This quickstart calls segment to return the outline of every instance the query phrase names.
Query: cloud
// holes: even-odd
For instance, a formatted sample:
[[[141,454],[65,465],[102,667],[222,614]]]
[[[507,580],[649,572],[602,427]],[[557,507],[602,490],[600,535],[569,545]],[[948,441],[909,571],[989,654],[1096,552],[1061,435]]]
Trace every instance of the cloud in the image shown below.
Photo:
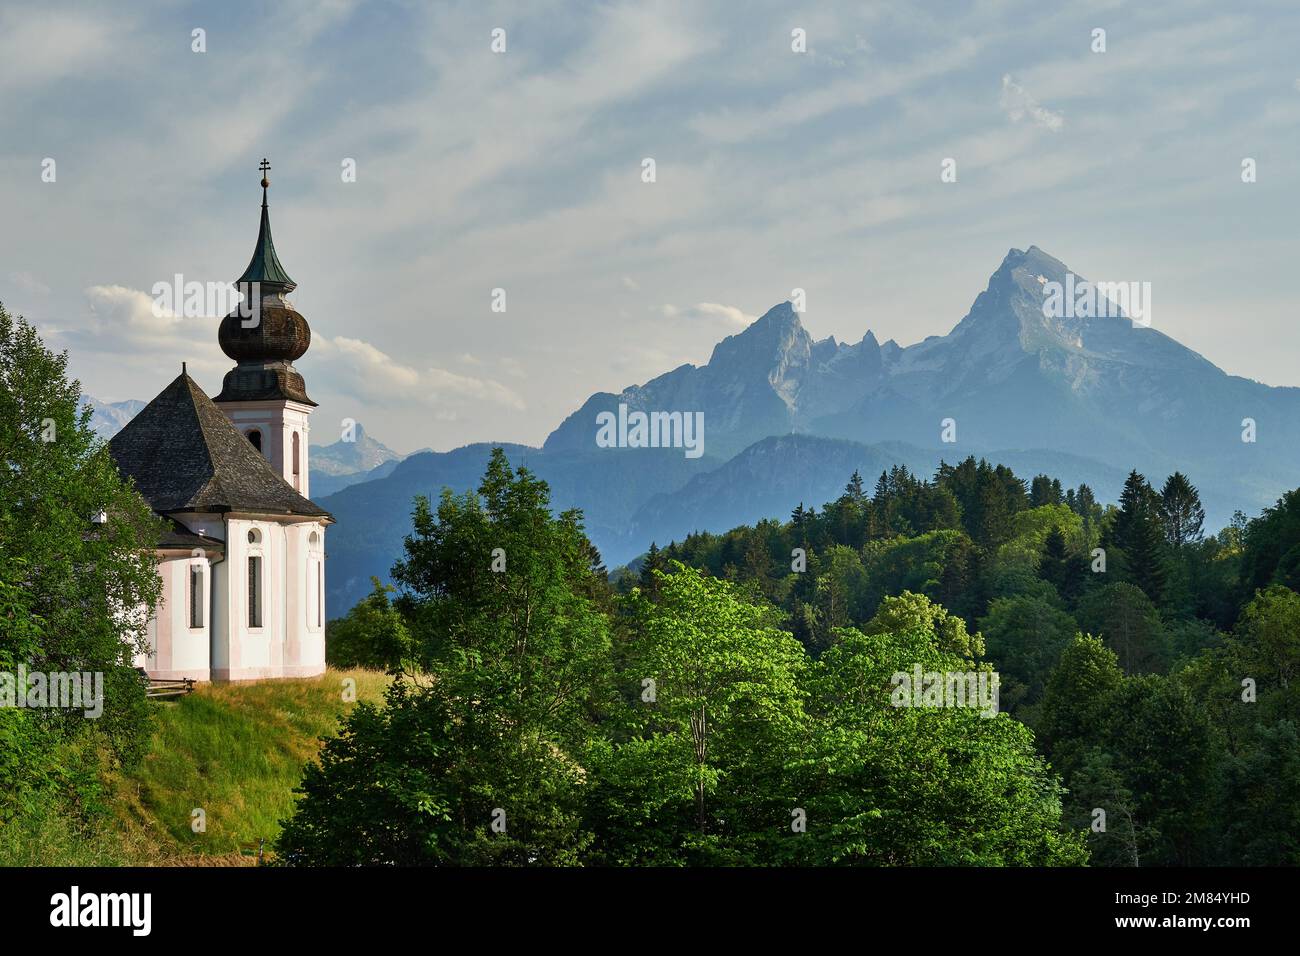
[[[1036,101],[1024,88],[1014,81],[1010,74],[1003,74],[1000,101],[1001,107],[1012,121],[1017,123],[1027,118],[1035,125],[1055,132],[1060,130],[1064,124],[1063,114],[1049,110]]]
[[[102,354],[127,355],[152,361],[164,357],[178,361],[197,352],[202,357],[215,362],[219,354],[216,331],[220,319],[209,316],[193,318],[156,308],[154,296],[141,290],[114,284],[90,286],[83,291],[88,310],[82,322],[52,330],[59,336],[81,348]]]
[[[7,10],[0,14],[0,90],[10,93],[22,88],[35,87],[84,71],[92,65],[108,60],[119,47],[118,38],[122,23],[112,17],[98,17],[80,12],[47,10],[35,11]]]
[[[336,392],[384,407],[413,403],[435,405],[451,401],[481,402],[518,410],[526,409],[523,399],[509,387],[490,379],[463,375],[435,367],[420,370],[401,363],[368,342],[344,336],[328,337],[314,337],[310,353],[315,362],[313,381]]]
[[[29,271],[18,271],[7,274],[9,281],[22,291],[34,296],[48,296],[52,290]]]
[[[664,317],[669,318],[720,320],[739,327],[746,327],[756,320],[757,316],[746,313],[738,307],[716,303],[702,302],[692,306],[678,307],[668,303],[661,307],[661,312]]]
[[[154,369],[188,359],[197,369],[222,374],[232,363],[220,352],[216,335],[217,319],[194,319],[155,309],[154,298],[146,292],[120,285],[99,285],[84,290],[89,312],[79,324],[48,328],[48,332],[63,345],[80,353],[110,355],[133,366]],[[398,361],[369,342],[352,337],[315,335],[303,364],[314,390],[328,391],[386,408],[407,404],[482,403],[521,411],[527,407],[522,398],[507,386],[487,378],[466,376],[438,368],[420,369]]]
[[[443,369],[431,368],[427,372],[429,384],[436,390],[434,397],[435,401],[439,395],[451,395],[459,398],[480,401],[521,411],[526,409],[526,405],[520,396],[507,386],[492,380],[459,375]]]

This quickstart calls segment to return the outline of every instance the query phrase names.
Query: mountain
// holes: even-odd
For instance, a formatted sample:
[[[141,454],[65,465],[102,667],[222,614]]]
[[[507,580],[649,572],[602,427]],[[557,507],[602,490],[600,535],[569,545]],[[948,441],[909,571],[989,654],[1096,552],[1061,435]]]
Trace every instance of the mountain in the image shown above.
[[[355,483],[386,477],[404,457],[367,434],[361,424],[357,423],[351,440],[341,439],[333,444],[311,446],[309,458],[311,489],[314,496],[326,496]]]
[[[144,408],[146,403],[138,400],[129,400],[113,403],[103,402],[88,395],[83,395],[81,401],[82,407],[91,407],[92,413],[90,427],[97,435],[107,441],[125,426],[138,412]]]
[[[778,304],[742,331],[719,342],[705,366],[685,365],[619,393],[595,393],[553,431],[540,449],[512,445],[509,456],[551,482],[556,508],[582,507],[589,535],[611,567],[692,530],[722,530],[763,517],[786,517],[799,501],[819,507],[837,494],[855,468],[870,480],[895,461],[929,475],[941,458],[953,463],[971,454],[1006,464],[1025,478],[1044,471],[1071,485],[1086,480],[1102,500],[1115,500],[1126,472],[1135,467],[1157,483],[1177,468],[1190,476],[1202,493],[1209,528],[1225,525],[1235,509],[1255,513],[1300,481],[1300,389],[1271,387],[1226,373],[1167,335],[1124,316],[1049,308],[1053,288],[1087,288],[1063,263],[1034,246],[1010,251],[953,330],[905,347],[866,332],[856,344],[810,337],[790,303]],[[346,572],[330,589],[336,612],[365,594],[368,574],[386,574],[408,529],[412,494],[436,495],[444,482],[459,492],[476,485],[489,445],[477,445],[438,455],[413,455],[384,477],[360,482],[321,502],[340,519],[332,537],[331,559]],[[687,459],[680,448],[602,447],[600,417],[607,413],[625,423],[634,412],[704,414],[703,457]],[[1245,419],[1253,420],[1257,440],[1242,441]]]

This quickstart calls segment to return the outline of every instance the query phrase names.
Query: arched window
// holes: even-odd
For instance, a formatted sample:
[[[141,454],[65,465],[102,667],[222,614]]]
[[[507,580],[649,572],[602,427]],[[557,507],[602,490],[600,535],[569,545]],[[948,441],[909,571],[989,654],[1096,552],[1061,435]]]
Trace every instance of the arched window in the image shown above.
[[[251,429],[246,434],[249,441],[257,450],[260,454],[262,451],[262,435],[260,429]]]
[[[190,613],[190,628],[199,629],[204,627],[205,618],[204,611],[204,572],[202,564],[194,563],[190,565],[189,593]]]
[[[247,561],[248,624],[250,628],[262,628],[262,606],[264,590],[262,580],[262,558],[260,554],[250,554]],[[250,529],[247,537],[250,545],[259,545],[262,539],[261,532],[256,529]]]
[[[300,437],[299,433],[295,431],[292,437],[292,463],[293,485],[296,490],[301,490],[300,477]]]

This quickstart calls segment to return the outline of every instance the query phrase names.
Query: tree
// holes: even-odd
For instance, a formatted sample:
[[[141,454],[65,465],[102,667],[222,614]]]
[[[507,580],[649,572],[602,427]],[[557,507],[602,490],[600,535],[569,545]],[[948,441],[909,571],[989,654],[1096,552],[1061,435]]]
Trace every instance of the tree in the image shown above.
[[[1202,539],[1205,514],[1197,489],[1180,472],[1175,471],[1166,481],[1160,493],[1159,513],[1166,540],[1170,546],[1177,551],[1185,545]]]
[[[987,716],[972,706],[892,706],[890,690],[898,674],[910,675],[918,665],[924,672],[967,674],[973,668],[969,661],[938,649],[941,639],[923,627],[871,636],[847,630],[809,672],[809,706],[815,722],[806,753],[794,769],[800,808],[806,809],[807,833],[788,840],[794,862],[812,865],[1078,865],[1087,861],[1082,834],[1063,831],[1059,783],[1034,750],[1031,731],[1004,713]]]
[[[856,468],[845,487],[845,493],[851,497],[855,502],[862,502],[868,499],[865,492],[863,480],[858,470]]]
[[[652,541],[642,564],[639,576],[640,586],[651,600],[657,598],[658,578],[655,572],[662,571],[668,566],[667,560],[656,544]]]
[[[987,616],[980,620],[979,628],[987,644],[987,656],[997,665],[1002,678],[1002,698],[1007,709],[1014,712],[1021,706],[1036,703],[1041,697],[1048,678],[1077,632],[1077,625],[1073,618],[1047,601],[1027,595],[993,600]]]
[[[1230,757],[1225,768],[1223,793],[1216,816],[1225,823],[1224,846],[1226,859],[1232,863],[1259,866],[1295,866],[1300,864],[1300,741],[1294,721],[1283,721],[1258,727],[1249,737],[1241,755]]]
[[[1162,599],[1165,580],[1166,540],[1161,518],[1161,499],[1142,475],[1132,470],[1120,495],[1120,507],[1103,547],[1117,547],[1121,553],[1124,574],[1154,602],[1158,604]]]
[[[1078,611],[1080,624],[1089,632],[1100,635],[1117,654],[1125,672],[1130,674],[1164,671],[1170,660],[1169,636],[1156,608],[1144,593],[1133,585],[1117,582],[1092,591],[1081,600]]]
[[[1059,526],[1054,525],[1045,540],[1038,560],[1038,575],[1053,586],[1066,603],[1074,603],[1082,590],[1088,568],[1087,563],[1082,556],[1068,550],[1066,539]]]
[[[1267,508],[1258,518],[1248,521],[1240,530],[1243,551],[1242,558],[1241,581],[1246,597],[1273,583],[1282,584],[1294,590],[1300,589],[1300,488],[1286,493],[1273,507]]]
[[[858,552],[837,544],[820,557],[816,574],[816,590],[817,628],[811,649],[819,652],[832,642],[834,630],[849,625],[860,612],[863,602],[865,574]]]
[[[610,704],[608,623],[595,595],[600,585],[578,511],[551,516],[549,487],[522,467],[513,472],[501,449],[494,449],[478,491],[457,497],[444,490],[435,516],[427,499],[418,497],[404,556],[393,573],[405,592],[397,603],[411,631],[412,662],[398,673],[383,709],[359,706],[345,718],[341,734],[305,774],[301,798],[281,837],[280,850],[291,863],[342,865],[441,863],[562,865],[578,863],[592,836],[583,826],[584,755],[596,733],[594,716]]]
[[[352,608],[344,618],[329,622],[326,632],[326,655],[329,665],[342,668],[360,667],[382,670],[401,670],[404,659],[410,656],[412,641],[410,632],[397,609],[391,604],[389,595],[396,590],[392,585],[383,585],[377,577],[372,577],[373,592]]]
[[[1092,866],[1140,866],[1144,851],[1160,836],[1142,825],[1136,815],[1137,802],[1114,767],[1111,755],[1098,749],[1087,752],[1081,767],[1071,778],[1067,818],[1077,825],[1088,827],[1088,842]],[[1094,823],[1103,823],[1104,829],[1094,828]]]
[[[1300,721],[1300,687],[1296,684],[1300,673],[1300,595],[1282,585],[1273,585],[1259,592],[1243,609],[1230,642],[1231,655],[1241,677],[1250,677],[1255,680],[1261,694],[1261,703],[1275,716]]]
[[[1060,480],[1041,474],[1032,479],[1030,491],[1030,507],[1038,507],[1046,505],[1055,505],[1064,503],[1064,496]]]
[[[777,627],[774,611],[743,602],[730,583],[707,577],[678,563],[671,574],[661,575],[660,600],[655,604],[636,594],[627,600],[632,640],[622,683],[634,694],[621,719],[624,730],[613,744],[599,745],[591,810],[599,839],[593,853],[610,862],[743,862],[749,854],[770,852],[762,849],[791,805],[780,784],[782,762],[803,737],[803,705],[798,676],[807,659],[798,642]],[[649,833],[640,824],[655,821]]]
[[[1047,680],[1036,727],[1039,738],[1052,760],[1052,765],[1068,779],[1071,773],[1082,765],[1087,753],[1096,743],[1104,727],[1105,718],[1112,697],[1124,680],[1115,653],[1098,638],[1080,633],[1062,653],[1060,661]]]
[[[1211,789],[1214,779],[1215,749],[1213,731],[1206,714],[1180,683],[1157,674],[1127,677],[1111,697],[1100,746],[1113,757],[1114,769],[1134,798],[1134,815],[1159,836],[1145,858],[1150,865],[1190,865],[1202,862],[1203,835],[1211,824]]]
[[[984,641],[980,633],[968,634],[964,620],[947,612],[945,608],[922,595],[904,591],[900,595],[884,598],[872,619],[862,628],[865,634],[870,635],[922,631],[932,636],[936,643],[936,648],[944,653],[959,656],[969,661],[984,654]]]
[[[83,711],[0,709],[0,752],[12,748],[0,761],[0,818],[43,780],[95,784],[91,763],[100,747],[117,761],[130,762],[142,755],[151,728],[142,678],[133,667],[133,657],[147,647],[146,626],[158,601],[161,587],[153,552],[165,528],[146,503],[120,476],[104,445],[89,427],[91,410],[80,408],[80,384],[67,378],[67,356],[47,351],[35,329],[20,317],[12,318],[0,305],[0,670],[12,673],[18,665],[40,672],[97,672],[103,674],[103,714],[96,720],[83,719]],[[102,511],[103,523],[92,520]]]

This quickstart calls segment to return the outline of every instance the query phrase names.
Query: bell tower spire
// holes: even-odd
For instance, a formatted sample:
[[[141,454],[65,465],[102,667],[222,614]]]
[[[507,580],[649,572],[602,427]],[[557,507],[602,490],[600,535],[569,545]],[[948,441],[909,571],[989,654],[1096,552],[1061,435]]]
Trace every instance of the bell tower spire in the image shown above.
[[[294,488],[306,497],[308,492],[307,455],[308,415],[317,404],[307,396],[304,379],[292,364],[309,350],[311,334],[307,321],[286,298],[297,286],[280,262],[271,234],[268,199],[270,162],[264,158],[259,165],[263,193],[259,228],[253,256],[237,283],[245,299],[240,308],[223,319],[217,336],[223,352],[237,363],[225,376],[221,393],[213,400]]]
[[[265,157],[258,166],[262,174],[261,184],[263,191],[260,226],[253,256],[248,266],[237,282],[241,286],[246,283],[259,283],[265,292],[274,289],[285,293],[292,292],[297,285],[289,276],[280,262],[273,242],[269,220],[268,191],[270,183],[267,174],[272,166]]]

